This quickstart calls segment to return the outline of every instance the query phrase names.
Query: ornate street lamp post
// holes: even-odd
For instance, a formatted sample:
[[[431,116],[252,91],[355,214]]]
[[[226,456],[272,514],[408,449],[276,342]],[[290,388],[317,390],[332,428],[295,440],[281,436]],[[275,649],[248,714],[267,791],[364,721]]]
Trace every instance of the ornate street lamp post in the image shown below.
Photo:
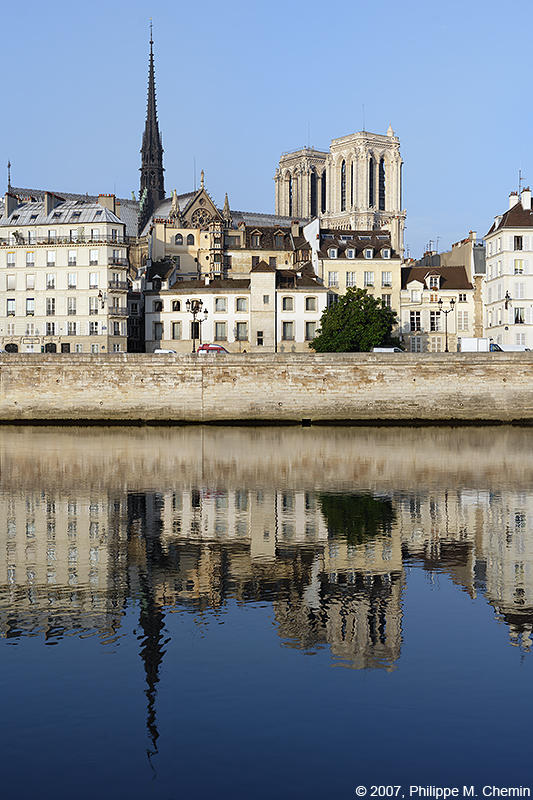
[[[445,352],[449,352],[448,345],[448,325],[447,320],[448,314],[454,310],[455,303],[455,299],[453,297],[450,301],[450,309],[447,310],[443,309],[443,299],[438,300],[439,312],[444,313],[445,317]]]
[[[196,347],[195,345],[197,337],[201,342],[200,329],[201,323],[207,320],[208,311],[205,308],[203,319],[196,319],[201,314],[203,306],[203,301],[195,299],[191,300],[187,299],[185,304],[187,311],[192,314],[192,327],[191,331],[192,335],[192,353],[196,353]]]

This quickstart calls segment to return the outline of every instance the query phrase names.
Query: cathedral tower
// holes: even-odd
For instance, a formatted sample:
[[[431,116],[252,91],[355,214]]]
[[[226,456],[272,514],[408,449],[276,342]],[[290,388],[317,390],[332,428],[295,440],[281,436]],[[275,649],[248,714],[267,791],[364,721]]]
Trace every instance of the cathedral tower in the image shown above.
[[[150,46],[147,112],[141,150],[140,187],[139,233],[141,232],[150,216],[165,197],[164,187],[163,150],[157,117],[153,49],[152,25],[150,25]]]

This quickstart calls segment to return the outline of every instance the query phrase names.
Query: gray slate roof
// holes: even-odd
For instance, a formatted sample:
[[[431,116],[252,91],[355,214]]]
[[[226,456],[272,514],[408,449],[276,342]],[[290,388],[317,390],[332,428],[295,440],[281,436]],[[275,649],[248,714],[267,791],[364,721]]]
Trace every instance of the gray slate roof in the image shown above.
[[[0,226],[27,225],[51,225],[68,223],[74,226],[87,223],[109,222],[114,223],[123,222],[113,212],[96,202],[88,203],[82,201],[68,200],[56,206],[47,216],[44,206],[44,201],[26,202],[16,207],[9,217],[3,216],[0,220]]]

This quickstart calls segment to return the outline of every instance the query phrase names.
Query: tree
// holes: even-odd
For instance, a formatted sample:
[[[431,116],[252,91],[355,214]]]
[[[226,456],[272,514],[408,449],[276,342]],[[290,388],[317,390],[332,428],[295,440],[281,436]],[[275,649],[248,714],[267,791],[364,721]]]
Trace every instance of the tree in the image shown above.
[[[310,345],[316,352],[368,352],[374,347],[390,342],[392,329],[396,321],[396,313],[384,304],[382,300],[370,295],[364,289],[349,288],[345,294],[339,297],[337,302],[324,310],[320,322],[320,328],[317,335]]]

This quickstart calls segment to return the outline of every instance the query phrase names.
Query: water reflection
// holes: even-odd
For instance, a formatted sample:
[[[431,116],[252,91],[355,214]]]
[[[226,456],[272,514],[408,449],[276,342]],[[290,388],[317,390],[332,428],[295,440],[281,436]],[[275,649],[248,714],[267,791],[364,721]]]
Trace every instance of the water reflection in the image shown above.
[[[349,667],[395,669],[401,657],[403,599],[409,568],[444,575],[473,598],[482,594],[507,626],[511,643],[529,652],[533,619],[533,460],[530,431],[509,428],[445,430],[295,429],[62,430],[28,428],[3,430],[0,435],[0,630],[10,644],[27,635],[42,635],[48,644],[58,643],[64,635],[99,635],[104,643],[117,645],[128,603],[137,608],[139,649],[145,672],[149,756],[158,751],[156,692],[166,648],[165,613],[190,609],[197,615],[222,611],[229,603],[269,603],[280,643],[310,653],[327,648],[334,663]]]

